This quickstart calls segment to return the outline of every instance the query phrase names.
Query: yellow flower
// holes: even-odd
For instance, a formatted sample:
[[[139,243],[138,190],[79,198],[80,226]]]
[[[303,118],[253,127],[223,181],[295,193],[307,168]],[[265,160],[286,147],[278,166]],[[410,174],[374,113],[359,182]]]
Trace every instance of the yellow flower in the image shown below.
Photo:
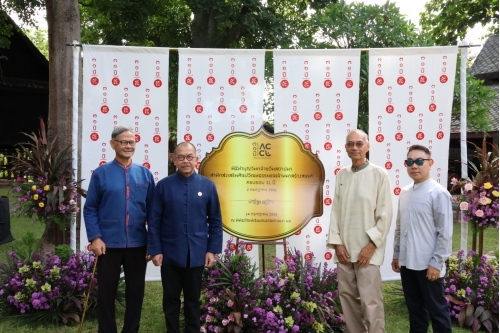
[[[25,265],[21,266],[23,267],[20,267],[18,271],[19,271],[19,273],[23,274],[29,272],[29,268]]]
[[[44,207],[44,203],[43,202],[39,202],[38,206],[39,204],[39,207],[43,208]]]
[[[492,188],[492,184],[488,182],[486,182],[486,184],[485,182],[483,186],[484,188],[484,189],[488,190]]]
[[[34,194],[33,197],[34,200],[38,200],[39,197],[38,194]]]
[[[312,325],[316,332],[321,333],[325,332],[324,331],[324,328],[322,324],[317,321],[315,321]]]
[[[25,286],[29,288],[35,288],[36,286],[36,281],[35,283],[34,279],[28,279],[30,278],[26,279],[26,281]]]
[[[42,292],[50,292],[51,290],[51,285],[50,285],[47,283],[45,283],[41,288]]]
[[[457,291],[456,294],[457,296],[462,298],[465,297],[466,293],[467,292],[463,289],[461,289]]]
[[[489,198],[487,198],[488,202],[488,204],[491,204],[492,200]]]
[[[34,185],[30,188],[34,191],[36,191],[37,188],[36,185]]]
[[[50,185],[45,185],[44,188],[45,191],[49,191],[50,189]]]
[[[308,312],[312,313],[317,307],[317,305],[315,303],[311,302],[303,302],[303,306]]]
[[[492,194],[496,197],[500,196],[499,195],[499,192],[495,190],[491,192],[493,193]]]
[[[24,301],[22,300],[26,299],[26,296],[20,292],[19,292],[14,296],[14,300],[15,299],[19,301]]]

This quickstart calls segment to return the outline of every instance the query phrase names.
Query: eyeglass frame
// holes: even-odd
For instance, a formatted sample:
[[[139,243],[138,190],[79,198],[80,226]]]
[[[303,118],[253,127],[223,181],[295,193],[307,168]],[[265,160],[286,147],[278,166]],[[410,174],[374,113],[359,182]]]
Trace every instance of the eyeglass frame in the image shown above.
[[[363,146],[367,144],[367,142],[360,141],[354,142],[350,141],[346,143],[346,147],[349,148],[354,148],[354,146],[359,149],[363,147]]]
[[[197,157],[195,156],[194,156],[190,154],[190,155],[185,156],[183,155],[174,155],[174,156],[177,160],[182,161],[186,160],[190,162],[191,161]]]
[[[426,160],[427,161],[431,161],[433,159],[428,159],[420,158],[420,157],[414,160],[409,158],[408,158],[404,161],[406,166],[408,167],[412,167],[415,163],[418,166],[423,166]],[[418,161],[421,161],[421,163],[420,165]],[[408,162],[411,161],[410,163]]]
[[[134,140],[135,141],[120,140],[113,139],[113,141],[117,142],[123,147],[127,147],[125,146],[130,145],[132,147],[136,146],[136,143],[138,143]]]

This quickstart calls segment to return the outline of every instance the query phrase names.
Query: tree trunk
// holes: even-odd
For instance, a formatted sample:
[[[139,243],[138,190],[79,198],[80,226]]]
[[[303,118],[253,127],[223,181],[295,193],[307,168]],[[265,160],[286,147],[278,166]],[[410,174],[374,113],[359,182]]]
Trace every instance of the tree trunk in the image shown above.
[[[80,17],[78,0],[46,0],[46,9],[48,29],[48,33],[49,53],[50,57],[49,64],[49,101],[48,132],[49,140],[53,140],[56,136],[56,147],[61,148],[71,145],[72,129],[72,95],[73,59],[72,48],[65,45],[70,44],[75,40],[80,40]],[[45,233],[47,242],[57,245],[65,241],[69,241],[68,237],[63,237],[62,231],[54,225],[46,227]]]
[[[192,31],[192,48],[205,48],[216,47],[215,42],[217,35],[217,22],[214,13],[208,11],[204,9],[193,9],[193,19],[191,27]]]
[[[246,6],[242,6],[238,17],[231,28],[227,28],[222,31],[219,30],[216,11],[198,7],[197,4],[190,1],[186,1],[193,13],[193,18],[191,26],[192,34],[192,42],[191,47],[196,48],[229,48],[234,43],[242,38],[244,27],[243,22],[246,15],[250,14],[249,10]]]

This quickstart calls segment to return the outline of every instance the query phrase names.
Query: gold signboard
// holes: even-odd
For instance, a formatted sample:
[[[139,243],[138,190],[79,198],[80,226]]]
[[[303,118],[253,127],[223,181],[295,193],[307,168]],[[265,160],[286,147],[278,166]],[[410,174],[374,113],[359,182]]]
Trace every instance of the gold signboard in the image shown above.
[[[302,229],[312,218],[323,215],[323,201],[324,167],[317,155],[305,148],[299,137],[290,133],[269,134],[261,128],[258,132],[251,134],[237,132],[229,134],[221,141],[220,146],[207,155],[200,165],[199,173],[215,182],[220,199],[223,225],[224,230],[234,236],[248,240],[259,241],[276,240],[290,236]]]

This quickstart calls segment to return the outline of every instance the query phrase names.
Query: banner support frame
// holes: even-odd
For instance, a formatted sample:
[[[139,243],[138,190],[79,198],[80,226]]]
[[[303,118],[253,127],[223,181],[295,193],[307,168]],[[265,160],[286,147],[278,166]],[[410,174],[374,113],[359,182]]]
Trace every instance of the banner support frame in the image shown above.
[[[266,271],[265,264],[265,256],[264,245],[283,245],[285,258],[286,258],[288,254],[287,243],[287,237],[285,237],[285,238],[272,241],[252,241],[246,242],[245,240],[244,244],[258,245],[262,245],[262,251],[261,255],[262,259],[262,267],[264,273]],[[238,236],[236,239],[236,247],[235,252],[238,253],[238,246],[240,242],[240,238]]]

